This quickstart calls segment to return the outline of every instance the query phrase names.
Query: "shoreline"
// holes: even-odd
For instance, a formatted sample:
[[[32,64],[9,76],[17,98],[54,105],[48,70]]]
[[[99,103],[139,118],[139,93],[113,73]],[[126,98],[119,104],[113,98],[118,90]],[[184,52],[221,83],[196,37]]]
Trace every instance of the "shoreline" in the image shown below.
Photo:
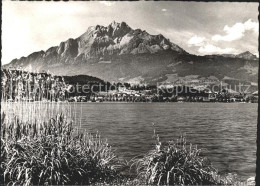
[[[159,103],[171,104],[182,103],[200,103],[207,104],[212,103],[235,104],[258,104],[258,102],[134,102],[118,101],[110,101],[94,102],[77,102],[61,101],[30,101],[32,102],[25,101],[21,102],[11,101],[9,102],[1,101],[1,103],[77,103],[94,104],[99,104],[104,103],[108,104],[111,103],[116,104],[121,103],[125,104],[130,103],[128,104],[137,103],[146,103],[144,104]]]

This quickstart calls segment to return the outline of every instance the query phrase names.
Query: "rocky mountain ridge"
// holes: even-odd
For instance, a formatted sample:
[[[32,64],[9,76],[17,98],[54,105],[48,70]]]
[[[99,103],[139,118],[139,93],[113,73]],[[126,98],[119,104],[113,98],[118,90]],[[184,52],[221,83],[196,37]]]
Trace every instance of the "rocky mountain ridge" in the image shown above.
[[[213,77],[215,83],[228,79],[237,82],[241,81],[255,84],[258,80],[258,58],[249,52],[242,53],[238,55],[218,55],[198,56],[190,54],[183,49],[166,38],[162,35],[151,35],[146,31],[139,29],[133,29],[124,22],[118,23],[114,22],[106,26],[96,25],[87,29],[87,31],[77,38],[61,42],[59,46],[52,47],[45,51],[34,52],[28,56],[13,60],[8,64],[2,67],[20,67],[26,70],[32,69],[35,70],[48,70],[57,75],[90,75],[111,82],[148,83],[148,84],[186,82],[195,82],[204,79],[206,79],[202,81],[211,82]]]
[[[84,62],[88,63],[89,61],[96,60],[96,61],[103,60],[107,60],[111,55],[138,54],[151,53],[170,52],[172,51],[180,53],[188,53],[185,51],[176,44],[172,43],[161,34],[157,35],[151,35],[145,31],[140,29],[133,30],[124,22],[119,23],[113,22],[106,27],[98,25],[96,26],[89,27],[86,32],[79,37],[75,39],[71,38],[64,42],[61,42],[59,46],[52,47],[45,51],[35,52],[26,57],[23,57],[19,59],[15,59],[11,61],[10,65],[16,66],[20,65],[22,67],[35,62],[43,64],[51,64],[60,63],[71,64]]]

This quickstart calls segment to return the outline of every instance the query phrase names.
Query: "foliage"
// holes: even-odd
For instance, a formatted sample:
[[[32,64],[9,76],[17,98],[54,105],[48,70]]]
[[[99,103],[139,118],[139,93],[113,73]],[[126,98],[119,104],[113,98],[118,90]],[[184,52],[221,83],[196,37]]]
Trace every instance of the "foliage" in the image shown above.
[[[58,100],[65,100],[68,94],[67,90],[68,86],[65,82],[63,77],[59,76],[55,76],[51,74],[44,72],[40,73],[36,73],[19,70],[1,69],[2,78],[1,81],[2,92],[1,93],[2,100],[7,101],[5,100],[12,101],[34,101],[53,100],[51,101]]]
[[[119,179],[120,175],[118,171],[120,167],[120,160],[116,157],[111,148],[106,141],[102,141],[99,134],[93,135],[83,132],[79,132],[73,128],[72,121],[67,121],[65,115],[58,115],[47,122],[29,124],[20,122],[18,118],[14,118],[11,122],[5,122],[7,116],[2,112],[1,122],[2,126],[1,135],[1,164],[0,168],[1,178],[1,183],[8,184],[30,185],[43,184],[80,184],[103,183],[110,183],[114,180]]]
[[[170,141],[164,145],[159,141],[159,138],[157,134],[156,141],[156,148],[145,155],[143,158],[135,160],[134,165],[136,168],[138,175],[136,179],[140,181],[139,184],[176,185],[197,185],[195,184],[210,185],[221,184],[221,185],[233,183],[235,179],[224,179],[220,176],[215,168],[211,165],[210,161],[201,155],[201,150],[191,144],[187,145],[186,138],[182,136],[176,141],[178,142]]]

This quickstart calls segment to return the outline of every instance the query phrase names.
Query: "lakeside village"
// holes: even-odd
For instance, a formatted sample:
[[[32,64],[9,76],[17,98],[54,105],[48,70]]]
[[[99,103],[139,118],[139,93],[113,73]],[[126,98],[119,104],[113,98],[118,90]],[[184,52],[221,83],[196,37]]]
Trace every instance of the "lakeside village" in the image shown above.
[[[233,102],[250,103],[258,103],[258,90],[250,94],[245,94],[237,92],[232,91],[232,93],[228,90],[224,89],[218,92],[213,92],[206,88],[201,90],[201,89],[197,90],[192,87],[184,87],[186,86],[180,87],[174,86],[171,88],[161,88],[163,87],[158,88],[156,87],[152,88],[148,87],[136,86],[126,87],[121,84],[117,88],[116,90],[112,90],[96,92],[89,95],[83,96],[75,96],[68,99],[69,102],[224,102],[229,103]]]
[[[246,93],[238,92],[223,88],[216,91],[213,91],[209,88],[201,86],[199,88],[188,86],[171,86],[171,87],[151,85],[131,85],[128,83],[119,83],[113,84],[88,76],[81,77],[69,76],[55,76],[45,72],[39,73],[35,73],[18,70],[1,69],[2,77],[2,100],[11,102],[18,101],[27,101],[31,102],[36,101],[79,102],[222,102],[229,103],[233,102],[254,103],[258,103],[258,91]],[[87,84],[88,88],[84,90]]]

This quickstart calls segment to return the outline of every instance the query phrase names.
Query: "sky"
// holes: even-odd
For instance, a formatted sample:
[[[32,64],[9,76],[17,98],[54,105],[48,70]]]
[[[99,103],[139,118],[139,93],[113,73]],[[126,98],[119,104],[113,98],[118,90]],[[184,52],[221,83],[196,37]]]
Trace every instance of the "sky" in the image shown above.
[[[89,26],[101,25],[106,26],[114,21],[119,22],[125,21],[133,30],[139,28],[146,31],[151,34],[162,34],[172,42],[178,45],[188,52],[197,55],[220,54],[237,54],[242,52],[249,51],[254,54],[258,55],[258,37],[259,33],[258,12],[258,7],[259,3],[201,2],[193,2],[145,1],[125,2],[121,1],[115,2],[102,1],[76,2],[64,2],[10,1],[2,0],[2,64],[7,64],[13,59],[28,55],[34,52],[42,50],[46,50],[52,46],[56,46],[70,38],[77,38],[85,32]]]

